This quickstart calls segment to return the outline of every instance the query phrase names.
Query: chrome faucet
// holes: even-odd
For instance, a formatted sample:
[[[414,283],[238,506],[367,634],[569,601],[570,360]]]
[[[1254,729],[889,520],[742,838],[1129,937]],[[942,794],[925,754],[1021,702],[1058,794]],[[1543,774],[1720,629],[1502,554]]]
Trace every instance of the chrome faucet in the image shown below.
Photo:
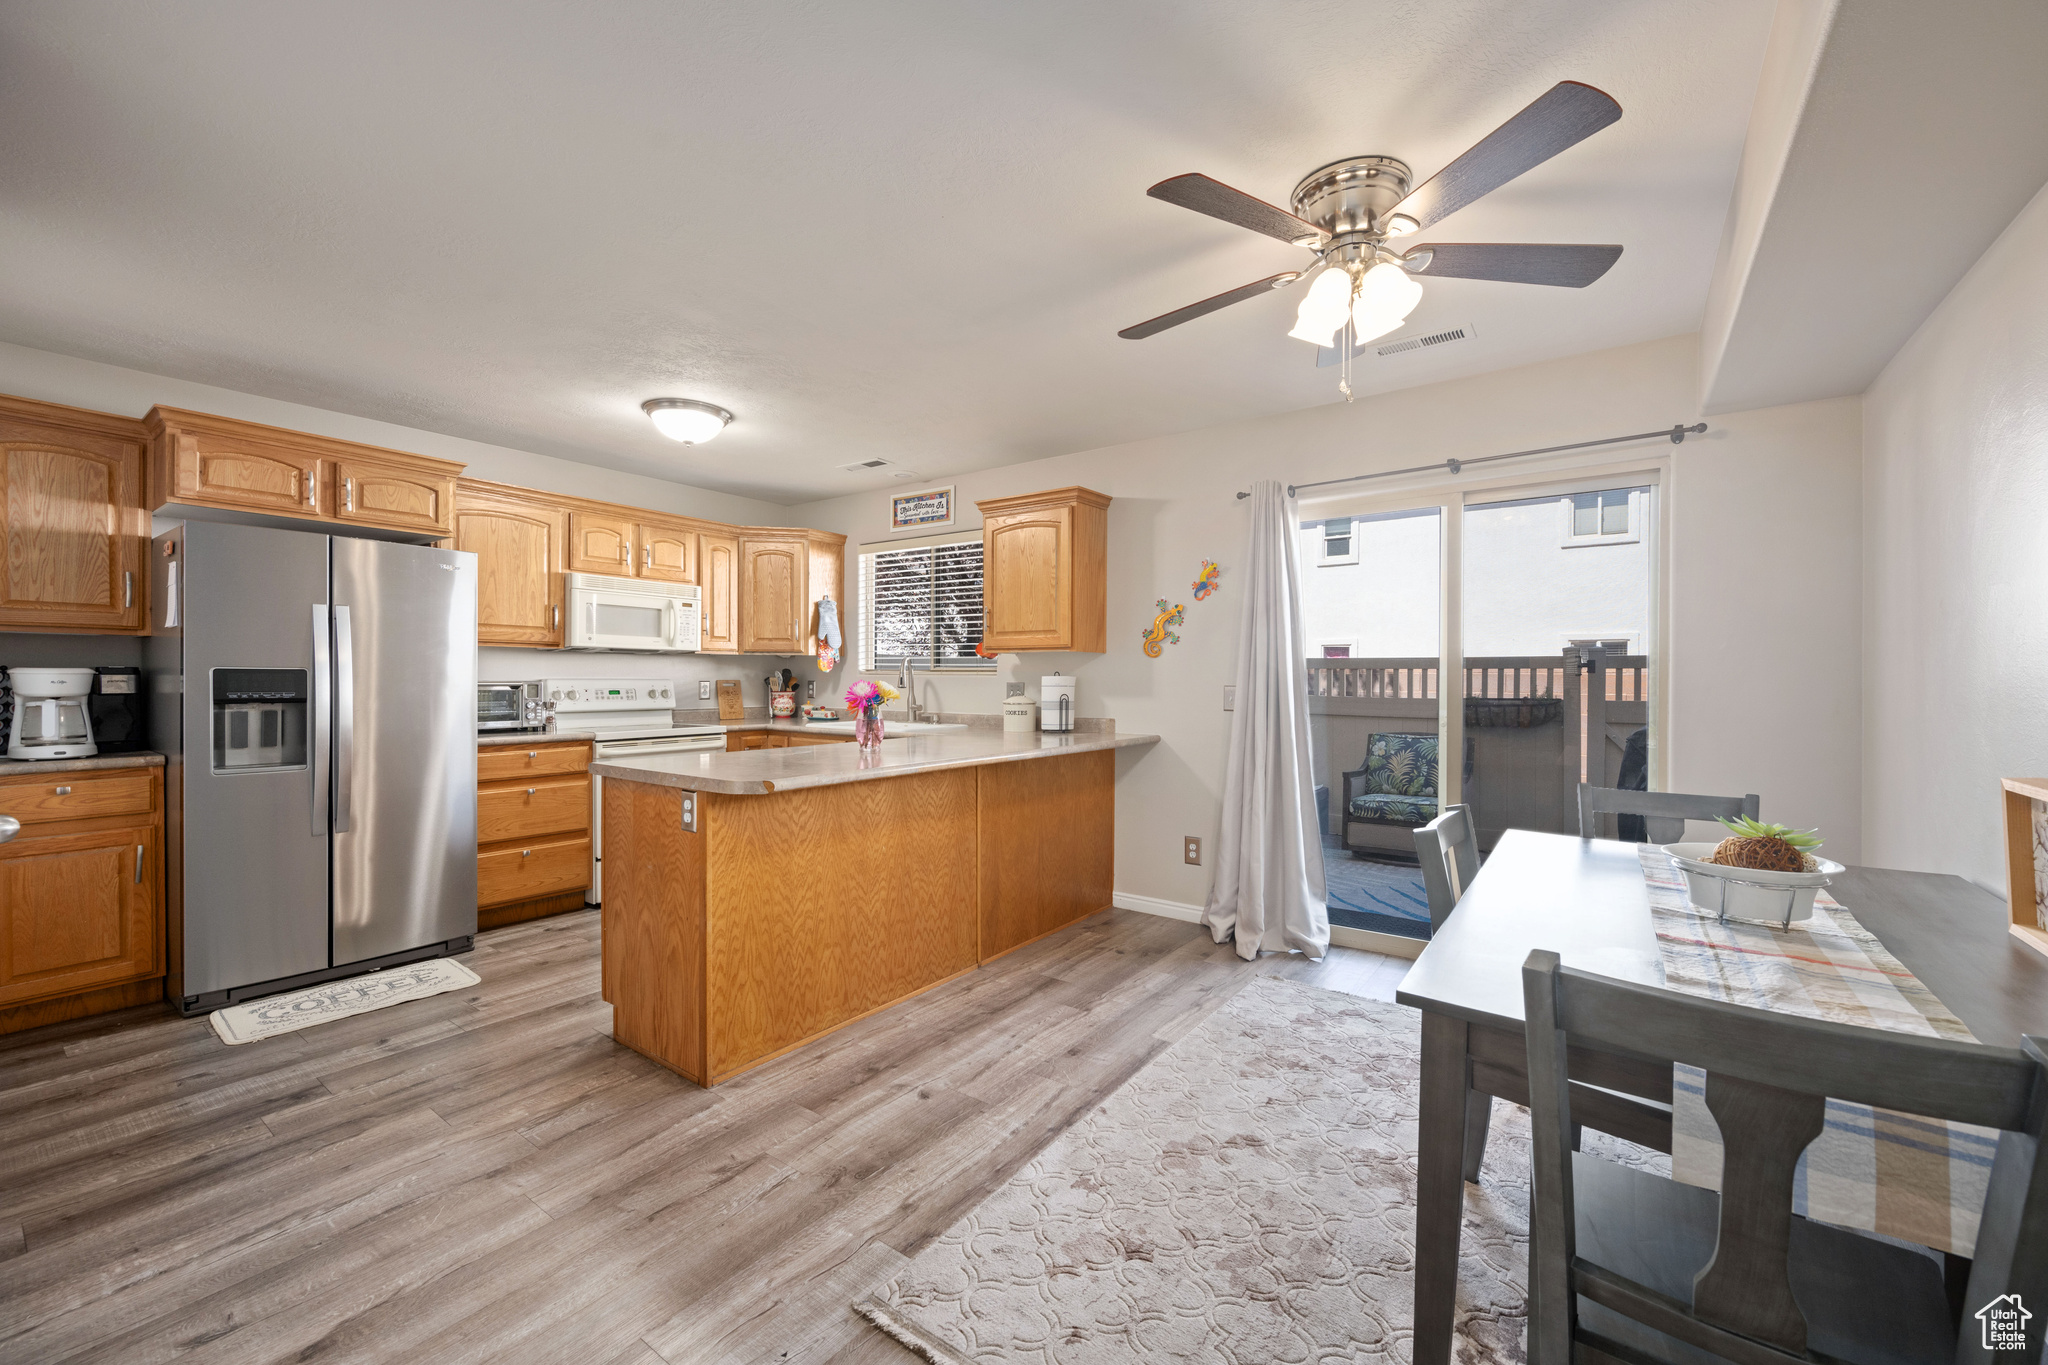
[[[902,661],[899,679],[899,688],[905,704],[905,719],[907,723],[915,724],[920,720],[921,708],[916,699],[913,663],[909,657],[905,656]]]

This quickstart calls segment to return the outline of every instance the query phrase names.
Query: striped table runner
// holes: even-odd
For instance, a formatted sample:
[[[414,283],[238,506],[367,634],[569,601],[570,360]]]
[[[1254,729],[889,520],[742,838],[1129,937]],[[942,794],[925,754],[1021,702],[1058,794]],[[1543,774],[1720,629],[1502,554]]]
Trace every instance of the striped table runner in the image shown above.
[[[1667,988],[1705,998],[1835,1022],[1975,1042],[1968,1028],[1839,903],[1821,891],[1812,920],[1788,930],[1721,922],[1690,905],[1683,873],[1668,856],[1648,845],[1639,849]],[[1942,1122],[1828,1099],[1824,1132],[1803,1154],[1795,1186],[1795,1211],[1819,1221],[1875,1232],[1970,1257],[1998,1138],[1994,1130]],[[1681,1065],[1674,1072],[1673,1178],[1705,1188],[1718,1188],[1721,1170],[1719,1130],[1704,1102],[1704,1072]]]

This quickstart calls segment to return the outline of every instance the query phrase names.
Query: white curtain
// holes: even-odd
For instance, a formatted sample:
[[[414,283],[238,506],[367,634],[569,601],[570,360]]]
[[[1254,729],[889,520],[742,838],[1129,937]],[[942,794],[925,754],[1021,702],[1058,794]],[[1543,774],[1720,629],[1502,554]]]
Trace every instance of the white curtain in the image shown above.
[[[1299,605],[1295,529],[1288,499],[1278,481],[1254,482],[1249,499],[1251,522],[1242,580],[1244,598],[1216,874],[1204,920],[1219,944],[1234,936],[1239,956],[1253,960],[1261,950],[1298,950],[1316,959],[1324,956],[1330,936],[1320,832],[1314,805],[1305,685],[1305,639]]]

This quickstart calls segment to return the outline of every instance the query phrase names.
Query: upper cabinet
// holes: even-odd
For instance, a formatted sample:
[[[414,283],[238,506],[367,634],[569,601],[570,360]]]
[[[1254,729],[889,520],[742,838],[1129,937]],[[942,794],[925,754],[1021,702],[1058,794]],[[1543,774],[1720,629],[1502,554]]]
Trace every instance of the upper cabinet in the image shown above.
[[[635,520],[625,508],[609,512],[578,507],[570,513],[570,539],[567,569],[572,572],[632,577],[635,560]]]
[[[1107,510],[1111,498],[1087,488],[1073,487],[979,502],[983,516],[985,647],[1000,653],[1045,650],[1100,653],[1107,650]]]
[[[740,652],[793,655],[806,652],[804,619],[808,605],[808,543],[801,531],[764,530],[743,533],[740,539]]]
[[[701,589],[700,632],[700,651],[705,652],[737,653],[739,649],[739,539],[736,533],[707,531],[698,534],[697,561]]]
[[[194,412],[157,407],[144,418],[151,442],[151,507],[180,504],[446,536],[453,531],[456,480],[463,466],[459,463]]]
[[[4,523],[6,543],[0,562],[0,627],[37,631],[141,632],[146,622],[144,557],[148,538],[148,517],[143,505],[145,430],[134,419],[0,396],[0,523]]]
[[[648,579],[687,584],[698,584],[698,532],[694,527],[676,523],[641,522],[635,527],[639,551],[636,563],[637,576]]]
[[[458,485],[453,548],[478,555],[478,643],[558,648],[562,642],[562,576],[570,515],[551,499],[515,488],[464,480]]]
[[[829,596],[839,601],[843,592],[844,535],[800,528],[742,528],[739,535],[739,651],[743,653],[808,654],[816,650],[819,599]]]

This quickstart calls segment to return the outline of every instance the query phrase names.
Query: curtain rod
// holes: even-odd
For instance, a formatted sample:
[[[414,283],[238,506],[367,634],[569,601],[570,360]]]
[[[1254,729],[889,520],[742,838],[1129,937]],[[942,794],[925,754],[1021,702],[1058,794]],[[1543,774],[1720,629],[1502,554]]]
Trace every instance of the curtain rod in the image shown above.
[[[1465,466],[1668,436],[1673,445],[1682,444],[1686,436],[1704,434],[1709,428],[1701,422],[1690,426],[1675,425],[1668,429],[1469,459],[1447,459],[1443,462],[1287,486],[1287,494],[1291,499],[1302,489],[1444,469],[1455,476]],[[1235,497],[1241,501],[1251,495],[1241,490]]]

